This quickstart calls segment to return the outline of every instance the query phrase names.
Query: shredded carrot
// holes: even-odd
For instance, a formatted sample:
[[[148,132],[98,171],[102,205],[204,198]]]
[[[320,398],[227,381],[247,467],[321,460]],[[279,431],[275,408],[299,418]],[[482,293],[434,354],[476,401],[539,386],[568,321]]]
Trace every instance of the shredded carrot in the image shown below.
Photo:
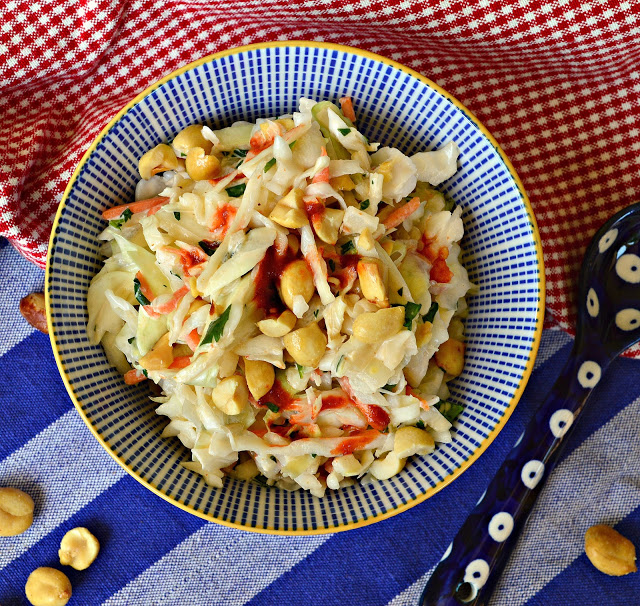
[[[312,179],[312,183],[328,183],[330,176],[329,171],[329,167],[327,166],[316,173]],[[328,155],[325,147],[323,145],[321,156],[326,156]]]
[[[344,116],[353,122],[357,121],[356,120],[355,112],[354,111],[352,101],[350,97],[341,97],[339,101]]]
[[[132,369],[125,373],[124,380],[127,385],[134,385],[143,381],[147,379],[143,373],[135,369]]]
[[[102,216],[104,220],[111,220],[119,218],[123,214],[125,210],[129,210],[134,214],[141,212],[154,210],[155,213],[162,206],[169,202],[170,198],[161,196],[157,196],[157,197],[117,206],[111,208],[103,211]]]
[[[200,342],[200,336],[197,329],[193,329],[186,338],[185,340],[188,345],[194,352],[198,346]]]
[[[405,392],[406,394],[414,397],[419,400],[420,404],[420,407],[427,411],[429,410],[429,406],[426,400],[425,400],[416,392],[408,385],[407,384]]]
[[[191,356],[180,356],[175,358],[168,368],[171,369],[181,369],[186,367],[190,364]]]
[[[406,203],[393,211],[383,222],[384,225],[387,230],[397,227],[399,225],[419,208],[420,204],[420,199],[416,196]]]
[[[140,290],[143,295],[151,302],[155,297],[155,295],[152,290],[150,286],[140,271],[136,273],[136,278],[140,285]]]
[[[154,307],[150,305],[144,307],[145,310],[150,317],[156,317],[170,313],[176,309],[181,300],[190,290],[189,286],[185,285],[174,293],[170,299],[165,303]]]

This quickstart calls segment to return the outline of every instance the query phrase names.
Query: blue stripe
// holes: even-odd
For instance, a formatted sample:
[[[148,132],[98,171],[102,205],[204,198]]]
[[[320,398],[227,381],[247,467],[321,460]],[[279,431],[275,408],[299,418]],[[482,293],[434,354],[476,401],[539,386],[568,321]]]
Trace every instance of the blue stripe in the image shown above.
[[[0,461],[21,446],[73,407],[59,375],[46,335],[36,331],[15,346],[6,354],[0,358],[0,399],[3,409],[0,417],[6,421],[0,424]]]
[[[640,599],[638,591],[638,573],[631,574],[623,577],[611,577],[600,572],[594,567],[584,553],[560,574],[555,577],[539,592],[527,602],[525,606],[547,606],[557,604],[577,604],[609,606],[614,604],[631,606],[640,603]],[[634,543],[636,547],[640,546],[640,508],[636,508],[633,512],[615,526],[618,531]]]
[[[128,475],[117,483],[14,561],[0,573],[0,602],[3,606],[27,604],[23,593],[24,585],[30,572],[39,566],[50,566],[63,570],[72,583],[73,591],[72,603],[85,606],[99,604],[132,580],[205,523],[200,519],[181,511],[153,494]],[[61,566],[57,555],[61,539],[68,530],[79,526],[87,527],[99,540],[101,547],[97,560],[85,571],[77,571],[67,566]]]
[[[9,244],[8,239],[7,241],[4,237],[0,236],[0,250]]]

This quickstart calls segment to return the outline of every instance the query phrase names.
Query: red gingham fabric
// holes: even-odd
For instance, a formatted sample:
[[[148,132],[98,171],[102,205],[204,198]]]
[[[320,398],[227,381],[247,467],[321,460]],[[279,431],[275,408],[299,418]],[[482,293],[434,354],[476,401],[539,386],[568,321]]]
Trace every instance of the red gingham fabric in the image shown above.
[[[390,57],[426,75],[454,95],[483,121],[510,157],[530,197],[538,222],[544,251],[550,321],[570,331],[575,318],[574,293],[582,255],[591,236],[612,213],[633,202],[640,187],[640,104],[637,97],[640,90],[640,6],[632,2],[593,0],[501,0],[394,1],[390,0],[168,0],[164,2],[103,0],[11,0],[0,5],[0,231],[28,259],[44,267],[51,222],[67,182],[85,150],[110,118],[136,94],[174,69],[203,56],[232,47],[262,41],[304,39],[352,45]]]

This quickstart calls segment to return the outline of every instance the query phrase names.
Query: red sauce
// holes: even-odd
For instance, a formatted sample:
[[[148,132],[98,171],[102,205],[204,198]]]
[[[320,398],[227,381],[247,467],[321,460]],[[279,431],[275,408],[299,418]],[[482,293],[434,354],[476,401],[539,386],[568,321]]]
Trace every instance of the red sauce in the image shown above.
[[[449,283],[453,275],[446,262],[444,258],[438,257],[433,263],[430,273],[430,279],[440,283]]]
[[[205,262],[208,258],[206,254],[196,249],[182,250],[181,248],[180,252],[181,262],[184,274],[188,276],[191,269],[195,266]],[[217,242],[204,242],[214,248],[220,244]]]
[[[225,236],[231,223],[237,212],[237,209],[234,205],[226,204],[217,208],[214,214],[210,231],[214,232],[218,231],[221,237]]]
[[[255,291],[254,300],[258,308],[264,310],[267,317],[276,317],[282,313],[286,308],[282,302],[277,291],[277,285],[283,270],[286,265],[295,259],[295,255],[289,247],[281,256],[276,250],[275,246],[271,246],[258,266],[258,270],[254,281],[255,287]]]
[[[386,428],[390,422],[390,418],[387,412],[379,406],[374,404],[367,404],[362,402],[354,395],[348,380],[347,377],[342,377],[339,381],[341,386],[347,395],[350,401],[360,410],[367,420],[370,426],[377,430],[382,430]]]
[[[322,410],[326,410],[340,408],[347,406],[351,403],[349,401],[346,397],[337,395],[324,395],[322,399]]]
[[[305,202],[305,208],[307,215],[311,220],[314,215],[322,215],[325,209],[325,205],[321,202],[316,199],[316,200]]]
[[[279,407],[280,410],[295,409],[295,405],[296,399],[287,390],[283,388],[280,382],[276,379],[270,391],[268,392],[257,401],[258,407],[266,408],[267,403],[272,403]]]
[[[354,451],[363,449],[379,435],[379,432],[375,430],[367,430],[344,438],[335,449],[331,450],[331,454],[336,455],[345,455],[352,454]]]

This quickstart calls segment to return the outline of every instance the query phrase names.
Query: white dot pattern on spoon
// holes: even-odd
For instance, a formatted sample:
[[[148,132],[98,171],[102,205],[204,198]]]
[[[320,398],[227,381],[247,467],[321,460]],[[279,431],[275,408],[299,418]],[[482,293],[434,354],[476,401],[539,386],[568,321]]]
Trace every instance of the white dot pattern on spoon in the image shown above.
[[[628,308],[620,311],[616,314],[615,321],[617,327],[625,331],[630,331],[640,327],[640,311],[632,308]]]
[[[634,254],[625,254],[618,259],[615,266],[616,272],[620,278],[627,282],[635,284],[640,282],[640,257]]]
[[[618,229],[614,228],[605,233],[601,238],[598,243],[598,248],[600,253],[605,252],[613,243],[617,237],[618,233]]]
[[[599,312],[599,301],[595,291],[592,287],[587,294],[587,310],[590,316],[594,318],[598,316]]]
[[[552,434],[557,438],[562,438],[569,429],[574,419],[573,413],[567,409],[559,409],[551,416],[549,424]]]
[[[523,467],[521,473],[521,478],[524,485],[530,489],[534,489],[540,481],[544,473],[545,466],[541,461],[533,459],[527,462]]]
[[[504,542],[511,534],[513,529],[514,523],[513,517],[507,512],[499,512],[492,517],[488,527],[489,536],[497,542]]]
[[[490,571],[489,565],[485,559],[476,559],[468,564],[465,570],[464,581],[470,583],[477,589],[479,589],[485,585]]]
[[[600,367],[595,361],[586,361],[582,363],[578,372],[578,380],[581,386],[587,389],[594,388],[600,380],[602,372]]]

